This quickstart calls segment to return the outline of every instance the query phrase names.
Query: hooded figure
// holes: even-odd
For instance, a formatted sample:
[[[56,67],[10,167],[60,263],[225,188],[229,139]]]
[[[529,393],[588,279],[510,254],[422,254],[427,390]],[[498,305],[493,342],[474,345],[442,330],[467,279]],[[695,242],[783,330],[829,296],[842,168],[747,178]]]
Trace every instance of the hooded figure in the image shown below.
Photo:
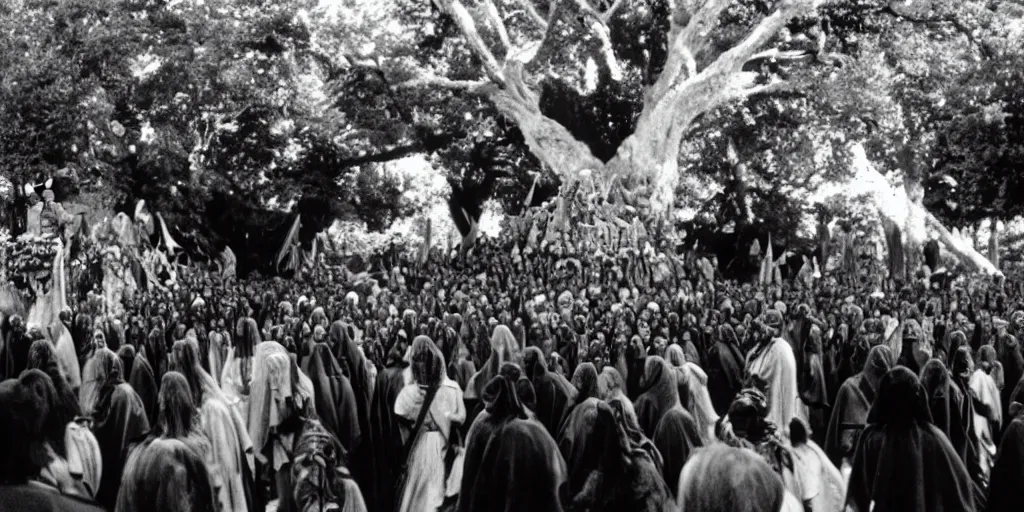
[[[680,401],[675,375],[665,360],[657,356],[651,356],[646,360],[644,377],[641,383],[641,393],[635,403],[635,408],[639,424],[645,435],[649,438],[653,438],[659,423],[664,415],[670,410],[682,408]]]
[[[550,434],[538,423],[527,419],[528,414],[519,399],[514,385],[507,377],[499,376],[492,380],[485,389],[486,408],[471,428],[467,441],[465,463],[460,495],[457,508],[458,512],[535,510],[539,512],[562,512],[563,489],[567,476],[566,464]]]
[[[399,394],[411,378],[411,372],[407,369],[408,364],[404,359],[404,351],[407,346],[396,342],[391,349],[386,360],[384,369],[377,375],[371,405],[369,423],[371,428],[369,440],[372,446],[372,483],[364,494],[371,510],[394,511],[395,487],[399,476],[397,470],[403,462],[401,458],[403,442],[398,416],[393,411]]]
[[[846,504],[857,512],[927,512],[939,510],[947,512],[973,512],[975,509],[971,479],[964,464],[943,433],[931,422],[927,393],[915,374],[903,367],[896,367],[887,374],[880,383],[877,396],[868,417],[868,425],[860,436],[853,461]]]
[[[709,352],[706,370],[708,375],[708,388],[714,409],[719,415],[725,414],[736,395],[742,389],[744,366],[745,360],[735,332],[730,325],[720,325],[718,329],[718,339],[712,346]]]
[[[1024,406],[1019,401],[1011,404],[1010,409],[1014,415],[1010,421],[1004,433],[990,474],[987,512],[1013,512],[1020,509],[1021,490],[1024,486]]]
[[[678,482],[683,468],[696,449],[703,446],[701,431],[693,417],[685,409],[677,408],[667,412],[660,422],[653,438],[653,442],[662,458],[662,472],[666,482],[675,497],[678,488],[672,482]]]
[[[87,363],[83,375],[84,382],[80,399],[83,413],[93,418],[93,431],[100,446],[103,463],[103,473],[96,497],[98,502],[109,509],[113,509],[116,501],[127,449],[130,443],[140,439],[149,430],[150,426],[143,402],[135,391],[123,380],[120,358],[107,348],[98,349]]]
[[[538,419],[553,437],[556,433],[565,415],[568,407],[576,392],[570,383],[564,378],[548,370],[544,356],[540,349],[536,347],[529,347],[524,351],[523,362],[523,371],[526,377],[532,383],[536,399],[536,404],[534,410]]]
[[[318,342],[314,347],[305,370],[312,382],[317,415],[324,427],[338,438],[348,454],[362,442],[363,436],[360,424],[355,395],[349,381],[326,344]]]
[[[514,336],[509,328],[503,325],[498,325],[491,336],[490,343],[490,355],[479,370],[472,376],[467,384],[464,398],[469,415],[466,421],[471,425],[473,420],[480,409],[479,403],[484,387],[498,374],[502,364],[508,361],[515,362],[518,355],[518,348]]]
[[[591,398],[600,399],[601,397],[599,378],[596,369],[592,363],[583,363],[577,367],[572,379],[571,384],[577,392],[567,408],[566,413],[558,429],[560,440],[568,424],[576,422],[577,418],[579,406]]]
[[[839,467],[849,464],[849,460],[853,454],[857,437],[866,424],[868,415],[882,379],[894,365],[894,357],[888,346],[881,345],[871,348],[863,370],[845,381],[840,388],[828,427],[824,449],[830,460]]]
[[[947,437],[965,465],[969,464],[971,449],[968,429],[973,418],[965,418],[965,398],[958,388],[952,381],[949,373],[944,364],[935,358],[926,363],[921,375],[920,381],[927,395],[933,425],[939,428]]]
[[[625,416],[616,417],[615,409],[606,402],[588,402],[585,420],[574,433],[575,440],[573,444],[584,444],[583,459],[575,459],[568,462],[572,477],[570,483],[571,509],[605,512],[628,510],[632,511],[651,512],[663,511],[671,496],[660,469],[645,448],[636,444],[628,432]]]
[[[782,315],[774,310],[767,310],[763,316],[763,320],[754,322],[758,328],[760,340],[748,356],[746,368],[747,375],[757,381],[759,388],[763,387],[769,406],[768,420],[783,430],[785,436],[792,419],[798,417],[798,395],[796,362],[791,345],[778,336],[782,323]]]

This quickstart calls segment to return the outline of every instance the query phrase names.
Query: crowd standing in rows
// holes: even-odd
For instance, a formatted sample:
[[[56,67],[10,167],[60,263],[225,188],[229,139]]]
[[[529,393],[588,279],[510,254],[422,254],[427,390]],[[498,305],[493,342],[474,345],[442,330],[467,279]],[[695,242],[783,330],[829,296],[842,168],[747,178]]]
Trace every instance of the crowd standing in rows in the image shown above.
[[[711,260],[648,247],[604,254],[557,242],[523,250],[520,239],[483,240],[467,254],[448,260],[391,259],[375,280],[355,280],[345,271],[324,271],[302,279],[225,279],[210,271],[184,270],[170,289],[141,290],[115,309],[95,293],[60,315],[76,354],[58,350],[53,337],[13,314],[3,318],[0,357],[0,469],[0,510],[213,511],[263,511],[272,500],[281,511],[735,511],[1019,511],[1024,474],[1024,356],[1016,338],[1024,331],[1024,297],[1001,281],[968,277],[875,286],[878,280],[836,276],[765,286],[723,280]]]

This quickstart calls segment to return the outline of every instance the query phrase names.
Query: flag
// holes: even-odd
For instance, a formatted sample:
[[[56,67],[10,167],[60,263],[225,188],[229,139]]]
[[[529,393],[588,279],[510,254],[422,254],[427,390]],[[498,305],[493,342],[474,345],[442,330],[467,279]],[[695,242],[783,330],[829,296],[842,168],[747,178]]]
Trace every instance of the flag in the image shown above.
[[[770,285],[774,278],[774,258],[771,240],[771,235],[769,234],[768,242],[764,257],[761,264],[759,279],[759,283],[763,286]]]
[[[531,187],[528,193],[524,202],[524,210],[529,209],[532,203],[535,191],[540,175],[538,172],[534,177]]]
[[[279,270],[283,261],[287,258],[286,269],[297,269],[299,262],[299,256],[298,237],[301,224],[301,213],[296,218],[288,232],[275,260],[275,268]]]
[[[462,241],[462,249],[463,253],[469,251],[475,243],[477,237],[479,222],[468,214],[463,208],[462,211],[470,223],[470,229]]]
[[[418,261],[420,265],[424,265],[426,263],[429,256],[430,247],[432,242],[432,221],[428,217],[426,225],[423,243],[419,254]]]
[[[182,248],[173,238],[168,230],[166,222],[160,213],[155,214],[161,226],[161,237],[169,254],[173,256],[175,249],[180,249]]]

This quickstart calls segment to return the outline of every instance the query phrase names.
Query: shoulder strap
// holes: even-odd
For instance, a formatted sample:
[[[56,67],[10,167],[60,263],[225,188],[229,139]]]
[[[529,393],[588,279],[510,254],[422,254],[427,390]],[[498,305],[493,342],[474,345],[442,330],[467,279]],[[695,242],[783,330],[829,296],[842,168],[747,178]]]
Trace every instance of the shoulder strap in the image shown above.
[[[435,398],[440,386],[435,386],[428,389],[422,405],[416,422],[410,433],[409,439],[403,449],[405,453],[405,462],[407,464],[415,442],[419,437],[423,424]]]

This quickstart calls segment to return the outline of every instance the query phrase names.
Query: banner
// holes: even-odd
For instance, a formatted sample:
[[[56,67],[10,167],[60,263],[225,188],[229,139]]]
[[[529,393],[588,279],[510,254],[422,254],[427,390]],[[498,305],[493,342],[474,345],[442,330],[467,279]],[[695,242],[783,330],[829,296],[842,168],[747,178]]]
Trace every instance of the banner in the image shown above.
[[[428,217],[427,220],[423,243],[419,252],[418,261],[419,265],[425,265],[428,259],[432,240],[432,220]]]
[[[299,263],[299,257],[298,236],[301,225],[301,213],[296,218],[288,232],[275,260],[275,269],[279,270],[283,261],[288,258],[285,269],[297,270]]]
[[[774,278],[774,258],[771,240],[771,235],[769,234],[767,246],[764,258],[762,259],[759,277],[759,284],[763,286],[770,285]]]

